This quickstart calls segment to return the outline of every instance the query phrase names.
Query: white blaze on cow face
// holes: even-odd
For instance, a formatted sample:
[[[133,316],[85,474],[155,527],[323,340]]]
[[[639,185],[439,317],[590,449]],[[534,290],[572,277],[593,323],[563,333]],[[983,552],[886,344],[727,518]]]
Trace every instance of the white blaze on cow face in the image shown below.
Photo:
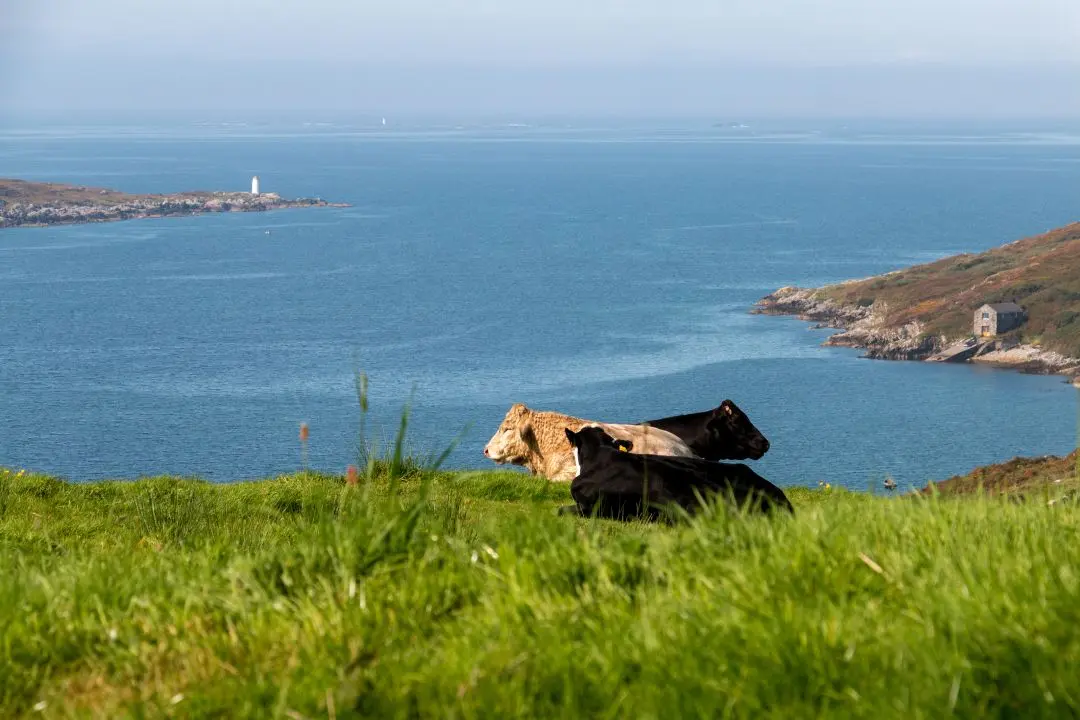
[[[523,405],[515,404],[507,413],[499,428],[486,445],[484,451],[484,455],[498,464],[520,462],[528,455],[528,448],[523,438],[524,429],[528,424],[528,409]]]
[[[572,446],[572,452],[575,465],[575,477],[581,476],[581,466],[579,454],[579,448],[576,446]]]
[[[484,454],[497,463],[503,463],[505,457],[511,430],[500,428],[489,441],[484,449]]]

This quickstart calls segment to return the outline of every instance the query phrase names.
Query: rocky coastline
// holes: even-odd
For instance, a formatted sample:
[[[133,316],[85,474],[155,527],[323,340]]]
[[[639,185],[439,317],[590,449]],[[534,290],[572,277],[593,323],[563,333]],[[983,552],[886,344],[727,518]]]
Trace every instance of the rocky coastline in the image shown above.
[[[225,212],[262,212],[281,209],[319,207],[348,207],[343,203],[331,203],[319,198],[284,199],[275,193],[254,194],[243,192],[187,192],[163,195],[137,195],[96,188],[17,181],[0,181],[0,198],[0,228],[33,227],[118,221],[134,219],[196,215]]]
[[[822,343],[827,346],[846,347],[864,350],[864,357],[873,359],[927,361],[955,343],[965,341],[963,337],[949,337],[927,333],[924,324],[916,320],[899,325],[887,323],[888,307],[880,301],[867,305],[841,304],[827,297],[818,289],[788,286],[779,289],[759,300],[750,312],[756,314],[793,316],[814,324],[814,328],[827,328],[839,330]],[[982,343],[973,356],[964,361],[1036,374],[1062,374],[1080,383],[1080,360],[1034,346],[1014,343],[1003,339]]]

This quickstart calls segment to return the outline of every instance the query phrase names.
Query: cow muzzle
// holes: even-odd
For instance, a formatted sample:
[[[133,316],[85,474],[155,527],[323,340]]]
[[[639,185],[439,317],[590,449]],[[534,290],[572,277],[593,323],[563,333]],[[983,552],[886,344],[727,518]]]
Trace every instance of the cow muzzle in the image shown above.
[[[755,443],[752,447],[751,459],[759,459],[767,453],[770,447],[770,444],[768,440],[764,440],[759,443]]]

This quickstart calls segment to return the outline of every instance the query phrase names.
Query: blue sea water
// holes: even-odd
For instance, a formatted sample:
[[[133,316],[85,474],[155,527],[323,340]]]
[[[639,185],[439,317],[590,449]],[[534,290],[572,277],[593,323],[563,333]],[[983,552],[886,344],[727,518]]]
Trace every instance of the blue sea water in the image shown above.
[[[0,131],[0,176],[104,186],[135,192],[247,188],[251,174],[260,174],[263,190],[349,202],[351,207],[0,231],[0,463],[84,479],[176,473],[227,481],[292,471],[301,464],[298,423],[310,424],[310,465],[338,472],[355,459],[357,421],[356,370],[370,375],[375,432],[391,437],[402,404],[415,386],[410,438],[417,449],[436,452],[469,427],[449,465],[483,469],[482,447],[513,401],[595,419],[629,422],[712,407],[729,397],[743,407],[773,443],[758,471],[781,485],[831,483],[863,490],[889,474],[908,487],[1021,454],[1065,453],[1076,445],[1078,393],[1059,379],[967,366],[868,361],[854,351],[820,347],[827,333],[794,319],[748,315],[753,302],[780,285],[821,285],[989,247],[1074,221],[1080,213],[1080,128],[776,124],[746,128],[687,123],[605,125],[573,122],[533,126],[362,126],[344,124],[10,127]]]

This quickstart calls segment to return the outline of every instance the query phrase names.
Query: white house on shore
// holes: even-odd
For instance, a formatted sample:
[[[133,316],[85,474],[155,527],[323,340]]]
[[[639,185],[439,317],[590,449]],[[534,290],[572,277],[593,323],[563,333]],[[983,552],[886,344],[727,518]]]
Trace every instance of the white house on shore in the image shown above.
[[[252,177],[251,184],[251,195],[260,195],[259,184],[259,179],[257,175]]]

